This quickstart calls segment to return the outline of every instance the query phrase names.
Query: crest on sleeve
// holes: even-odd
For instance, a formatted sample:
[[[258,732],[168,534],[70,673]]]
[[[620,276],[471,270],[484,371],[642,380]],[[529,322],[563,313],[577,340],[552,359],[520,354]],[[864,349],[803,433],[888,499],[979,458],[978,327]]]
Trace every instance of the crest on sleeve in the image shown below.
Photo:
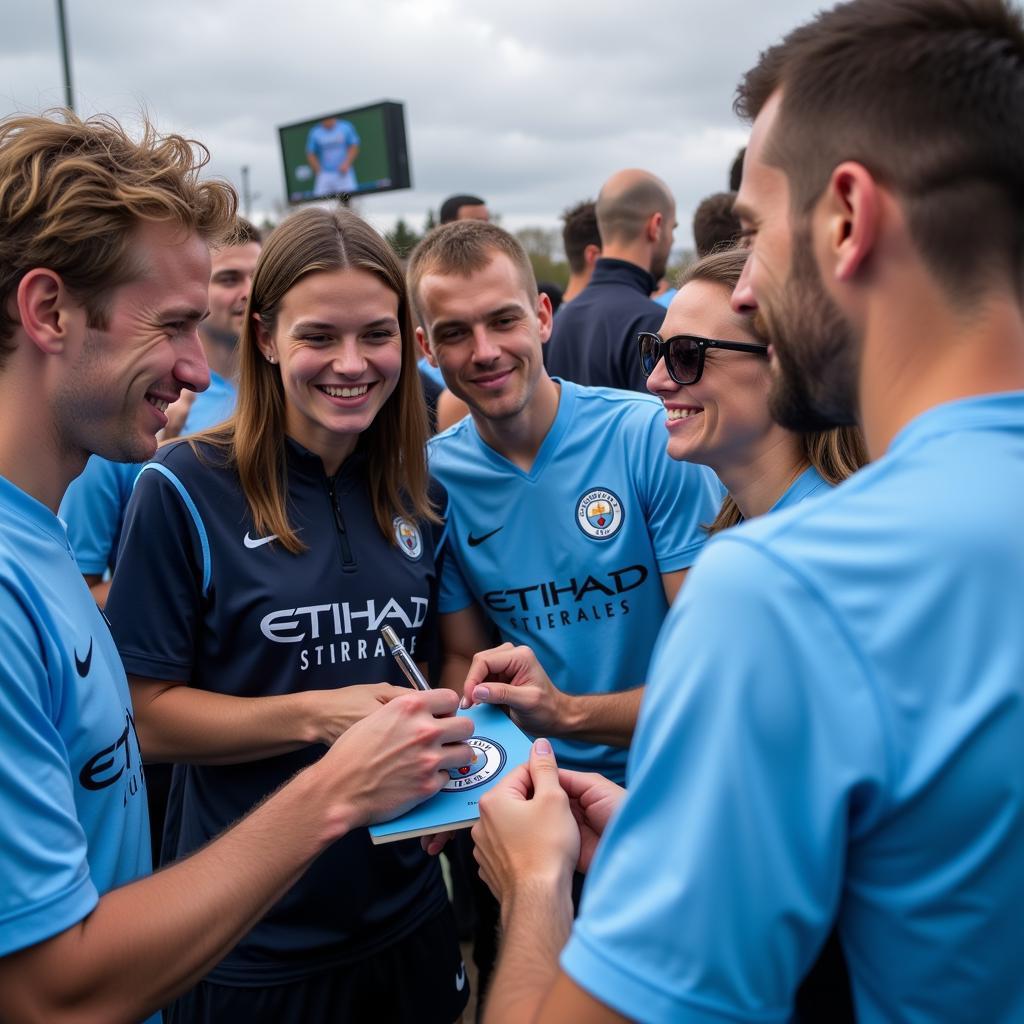
[[[423,550],[423,543],[421,534],[417,525],[402,517],[395,517],[393,521],[394,534],[399,548],[410,560],[417,560],[421,557]]]

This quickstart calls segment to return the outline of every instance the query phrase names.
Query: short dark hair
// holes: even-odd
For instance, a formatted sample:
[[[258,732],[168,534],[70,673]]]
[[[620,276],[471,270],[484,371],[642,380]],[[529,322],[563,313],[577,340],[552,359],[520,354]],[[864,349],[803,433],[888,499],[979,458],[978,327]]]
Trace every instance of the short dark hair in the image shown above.
[[[565,211],[562,217],[564,225],[562,235],[565,252],[572,273],[581,273],[585,268],[585,251],[588,245],[596,245],[599,249],[603,246],[597,221],[595,201],[587,200],[579,203]]]
[[[229,244],[238,246],[252,243],[256,243],[262,245],[263,239],[261,231],[250,221],[243,217],[239,216],[236,220],[236,226],[232,236],[229,241]]]
[[[697,257],[702,257],[712,252],[734,246],[740,235],[741,227],[738,219],[732,211],[736,196],[736,192],[722,192],[706,197],[697,207],[693,220],[693,232]]]
[[[649,217],[658,211],[667,216],[675,207],[674,200],[665,183],[652,175],[646,175],[618,191],[609,195],[607,184],[601,191],[596,202],[596,212],[601,235],[604,244],[632,242],[642,235]]]
[[[737,114],[754,120],[774,92],[782,95],[778,117],[765,147],[765,159],[788,175],[794,214],[805,217],[823,191],[834,168],[845,160],[858,161],[899,197],[907,217],[909,231],[926,265],[954,298],[963,305],[973,305],[989,292],[992,281],[1020,290],[1024,281],[1024,100],[1024,23],[1008,0],[852,0],[821,13],[762,54],[758,63],[742,78],[735,104]]]
[[[737,153],[730,167],[729,174],[729,190],[733,192],[738,192],[741,186],[744,160],[746,152],[746,146],[743,146]]]
[[[460,207],[467,206],[487,205],[482,198],[466,194],[458,194],[447,198],[440,207],[439,220],[440,225],[457,221]]]

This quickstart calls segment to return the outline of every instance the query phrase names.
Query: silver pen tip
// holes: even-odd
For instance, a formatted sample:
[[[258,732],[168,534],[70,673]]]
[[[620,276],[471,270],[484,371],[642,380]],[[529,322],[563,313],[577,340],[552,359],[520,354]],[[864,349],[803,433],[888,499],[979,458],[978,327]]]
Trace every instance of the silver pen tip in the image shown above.
[[[393,648],[400,645],[400,641],[397,634],[393,628],[387,625],[384,625],[381,630],[381,634],[386,643]]]

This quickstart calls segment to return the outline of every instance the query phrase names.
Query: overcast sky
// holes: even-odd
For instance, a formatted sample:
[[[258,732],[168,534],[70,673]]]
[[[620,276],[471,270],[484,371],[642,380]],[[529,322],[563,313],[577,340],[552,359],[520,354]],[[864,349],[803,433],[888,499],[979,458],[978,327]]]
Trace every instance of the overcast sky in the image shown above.
[[[481,194],[511,229],[530,224],[555,225],[563,208],[595,194],[606,176],[624,166],[642,166],[662,176],[676,194],[682,226],[676,244],[688,244],[691,212],[702,197],[727,186],[727,167],[747,134],[730,109],[736,81],[761,50],[823,5],[819,0],[635,0],[611,5],[585,0],[397,0],[269,3],[264,0],[66,0],[76,105],[80,113],[107,112],[136,123],[143,107],[162,129],[179,131],[203,141],[212,152],[211,171],[240,185],[240,168],[249,165],[255,212],[282,208],[284,192],[276,126],[386,98],[405,102],[413,189],[363,198],[358,209],[382,230],[402,214],[419,230],[427,210],[455,191]],[[35,112],[65,102],[54,0],[0,0],[0,113]]]

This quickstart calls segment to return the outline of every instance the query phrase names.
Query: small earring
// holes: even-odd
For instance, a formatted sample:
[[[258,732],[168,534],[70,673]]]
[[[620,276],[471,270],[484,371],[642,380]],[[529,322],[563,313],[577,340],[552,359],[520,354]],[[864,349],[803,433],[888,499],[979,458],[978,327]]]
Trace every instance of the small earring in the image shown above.
[[[267,358],[268,362],[272,364],[276,364],[276,359],[277,358],[272,355],[268,355]]]

